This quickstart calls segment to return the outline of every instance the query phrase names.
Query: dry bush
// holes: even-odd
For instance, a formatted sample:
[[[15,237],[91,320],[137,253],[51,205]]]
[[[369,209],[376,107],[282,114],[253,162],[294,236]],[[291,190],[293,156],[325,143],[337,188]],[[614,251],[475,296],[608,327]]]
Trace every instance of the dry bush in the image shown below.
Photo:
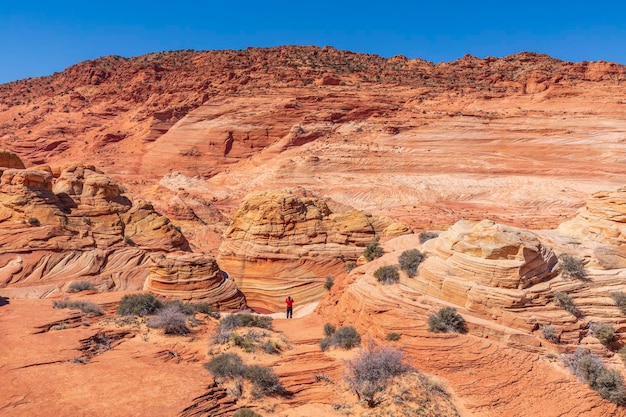
[[[190,333],[190,330],[187,326],[187,316],[180,310],[179,306],[174,304],[172,305],[168,305],[160,309],[156,314],[156,315],[149,320],[148,325],[153,328],[163,328],[165,334],[178,335],[184,335]]]
[[[415,277],[418,267],[424,258],[424,256],[419,250],[415,249],[411,249],[409,250],[405,250],[398,258],[400,269],[406,273],[408,277]]]
[[[71,293],[76,293],[84,291],[89,291],[96,290],[95,286],[89,281],[77,281],[71,283],[68,288],[68,292]]]
[[[427,241],[438,237],[438,233],[432,232],[421,232],[419,235],[419,240],[421,244],[425,243]]]
[[[573,315],[577,318],[581,318],[583,316],[581,311],[578,309],[573,300],[568,294],[561,292],[556,292],[554,295],[554,300],[559,306]]]
[[[97,304],[92,302],[80,300],[70,300],[66,298],[62,300],[55,300],[53,303],[53,308],[58,309],[63,309],[65,308],[75,310],[79,310],[86,314],[96,316],[103,315],[104,313],[101,307]]]
[[[163,303],[151,294],[128,294],[123,296],[117,310],[117,314],[121,316],[130,315],[144,316],[154,314],[155,312],[163,307]]]
[[[385,284],[391,284],[399,282],[399,275],[397,266],[393,265],[386,265],[388,266],[383,266],[379,268],[374,272],[374,276],[378,282]]]
[[[583,261],[572,256],[568,254],[563,254],[559,256],[559,262],[561,274],[566,278],[572,278],[582,280],[586,280],[587,276],[584,267]]]
[[[465,322],[462,316],[456,312],[456,309],[449,307],[444,307],[438,311],[435,315],[430,315],[428,320],[429,330],[436,333],[441,332],[455,332],[462,333],[465,329]]]
[[[357,394],[360,399],[366,402],[369,407],[373,407],[381,401],[380,395],[386,388],[388,380],[395,376],[403,374],[411,369],[406,363],[405,355],[400,351],[391,347],[371,344],[365,349],[361,350],[355,358],[347,363],[347,379],[350,386]]]
[[[220,325],[219,327],[221,331],[230,331],[239,327],[255,327],[267,329],[272,329],[272,318],[268,316],[257,315],[247,314],[233,314],[223,317],[220,321]]]
[[[617,371],[606,368],[599,357],[593,354],[589,350],[579,348],[572,354],[563,355],[563,362],[578,379],[586,383],[602,397],[618,405],[626,405],[626,391],[621,374]]]
[[[380,246],[378,238],[375,241],[367,245],[363,254],[363,255],[367,261],[371,261],[382,256],[384,253],[383,248]]]
[[[338,346],[344,349],[350,349],[359,345],[361,340],[360,336],[356,330],[353,326],[345,326],[340,328],[336,331],[330,336],[325,338],[320,341],[320,347],[322,351],[326,350],[331,346]]]
[[[214,377],[231,378],[243,376],[246,367],[239,355],[231,353],[225,353],[218,356],[213,357],[209,362],[204,365],[205,367]]]

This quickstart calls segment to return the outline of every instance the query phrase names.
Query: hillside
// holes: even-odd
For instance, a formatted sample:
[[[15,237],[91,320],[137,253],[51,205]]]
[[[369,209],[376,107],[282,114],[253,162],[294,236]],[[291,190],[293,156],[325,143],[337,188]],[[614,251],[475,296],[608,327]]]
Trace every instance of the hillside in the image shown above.
[[[153,415],[229,415],[245,405],[266,416],[309,415],[459,415],[465,417],[528,416],[625,416],[626,408],[604,398],[568,371],[565,359],[579,348],[587,349],[618,375],[626,375],[621,356],[626,318],[618,302],[626,274],[625,201],[626,67],[604,62],[571,63],[529,52],[498,58],[464,57],[453,62],[437,64],[399,56],[388,58],[326,48],[292,46],[238,51],[164,52],[129,58],[111,56],[79,63],[58,74],[0,85],[0,323],[0,364],[11,387],[0,394],[0,414],[23,416],[48,412],[61,416],[87,412],[91,415],[132,415],[140,409]],[[270,339],[282,347],[268,354],[259,344],[249,352],[234,335],[218,344],[217,319],[201,312],[186,318],[190,333],[174,337],[150,326],[150,318],[119,318],[115,311],[123,296],[142,292],[177,301],[206,302],[223,313],[251,310],[274,317],[273,330],[239,335]],[[345,382],[346,359],[354,358],[358,350],[319,349],[326,323],[357,328],[364,346],[372,342],[402,349],[419,373],[397,378],[372,409]],[[213,377],[201,365],[228,351],[243,355],[246,362],[271,366],[287,391],[260,399],[245,386]],[[404,250],[418,249],[424,257],[413,278],[401,270],[397,284],[383,285],[375,277],[379,267],[397,265]],[[465,318],[463,333],[431,333],[428,318],[443,307],[453,307]],[[103,309],[101,317],[52,306],[66,298],[94,302]],[[283,319],[283,300],[290,293],[297,300],[294,320]],[[602,344],[597,332],[600,325],[611,326],[616,338]],[[380,243],[384,256],[369,260],[363,254],[373,242]],[[572,258],[585,273],[568,276],[564,255]],[[94,287],[85,293],[72,294],[71,285],[84,280]],[[399,341],[387,341],[389,333],[398,333]],[[56,384],[39,383],[52,374]],[[569,296],[569,307],[558,300]]]

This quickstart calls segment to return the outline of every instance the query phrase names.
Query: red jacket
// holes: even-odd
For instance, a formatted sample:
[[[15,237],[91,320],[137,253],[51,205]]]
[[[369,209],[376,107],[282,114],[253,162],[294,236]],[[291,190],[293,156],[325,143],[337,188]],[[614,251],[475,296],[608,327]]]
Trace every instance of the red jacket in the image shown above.
[[[294,302],[294,300],[292,299],[286,299],[285,302],[287,307],[292,307],[292,306]]]

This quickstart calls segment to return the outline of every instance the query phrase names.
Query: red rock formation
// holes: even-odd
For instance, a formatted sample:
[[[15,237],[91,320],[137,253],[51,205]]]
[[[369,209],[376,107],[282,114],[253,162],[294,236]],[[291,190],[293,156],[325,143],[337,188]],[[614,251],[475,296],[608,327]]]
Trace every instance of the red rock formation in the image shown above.
[[[317,301],[325,291],[324,286],[327,275],[334,275],[343,271],[346,262],[356,260],[363,252],[366,245],[373,242],[377,236],[389,237],[412,232],[407,226],[386,218],[354,210],[334,214],[325,202],[319,198],[282,191],[253,192],[243,200],[230,226],[226,232],[217,259],[219,264],[232,278],[246,295],[250,306],[258,310],[275,312],[284,309],[283,299],[290,295],[301,304]]]

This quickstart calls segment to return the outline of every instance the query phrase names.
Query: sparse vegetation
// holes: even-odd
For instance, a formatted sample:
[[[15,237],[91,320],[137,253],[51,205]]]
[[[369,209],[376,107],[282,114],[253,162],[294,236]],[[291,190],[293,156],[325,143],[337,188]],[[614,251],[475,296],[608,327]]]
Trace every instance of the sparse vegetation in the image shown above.
[[[612,297],[617,307],[621,310],[623,314],[626,314],[626,293],[619,291],[611,293],[611,297]]]
[[[384,253],[383,248],[380,246],[378,237],[377,239],[376,237],[375,241],[367,245],[363,254],[363,255],[367,261],[371,261],[382,256]]]
[[[361,340],[360,336],[356,330],[353,326],[345,326],[340,328],[333,333],[329,336],[325,338],[320,341],[320,347],[323,351],[327,350],[330,346],[338,346],[344,349],[350,349],[359,345]]]
[[[457,332],[462,333],[465,329],[465,322],[462,316],[452,307],[444,307],[435,314],[434,315],[430,315],[428,320],[429,330],[436,333],[441,332]]]
[[[344,267],[344,268],[346,272],[350,272],[352,270],[357,267],[357,265],[356,263],[351,261],[352,262],[347,262]]]
[[[398,282],[400,277],[397,266],[393,265],[387,265],[379,268],[374,272],[374,276],[378,282],[385,284],[393,284]]]
[[[324,333],[327,337],[331,336],[336,332],[336,328],[333,324],[329,323],[326,323],[324,326]]]
[[[406,250],[398,257],[400,269],[406,273],[408,277],[414,277],[417,272],[417,268],[424,258],[424,256],[419,250],[415,249],[409,249],[411,250]]]
[[[104,314],[102,308],[97,304],[92,302],[80,300],[70,300],[66,298],[60,300],[55,300],[53,303],[53,308],[58,309],[64,309],[79,310],[86,314],[96,316]]]
[[[391,332],[386,335],[386,340],[391,341],[396,341],[400,340],[401,335],[399,333],[393,332]]]
[[[271,329],[272,325],[272,318],[268,316],[248,314],[247,313],[233,314],[223,317],[220,321],[220,331],[230,331],[239,327],[255,327],[267,329]]]
[[[597,338],[603,345],[607,346],[616,341],[617,340],[615,327],[609,324],[595,323],[590,326],[590,328],[593,336]]]
[[[220,378],[232,378],[242,376],[245,370],[245,366],[240,356],[232,353],[225,353],[214,357],[204,365],[207,370],[212,373],[214,377]]]
[[[233,417],[264,417],[260,414],[259,414],[248,408],[242,408],[238,410],[233,414]]]
[[[422,244],[431,239],[437,238],[438,237],[438,233],[432,232],[421,232],[419,235],[419,240],[421,244]]]
[[[30,217],[28,220],[28,224],[32,226],[40,226],[40,221],[38,219],[34,217]]]
[[[89,281],[75,281],[70,284],[67,291],[70,293],[76,293],[84,291],[91,291],[96,290],[95,286]]]
[[[555,303],[568,312],[578,318],[582,317],[582,312],[578,309],[573,300],[569,295],[563,292],[555,292],[554,297]]]
[[[325,290],[329,290],[333,287],[334,283],[334,277],[329,275],[330,276],[326,276],[326,280],[324,286]]]
[[[175,303],[164,307],[158,310],[155,316],[150,319],[148,325],[153,328],[162,328],[165,334],[178,335],[182,335],[190,333],[190,330],[187,326],[187,317]]]
[[[557,344],[560,342],[560,338],[558,332],[558,330],[553,326],[549,324],[542,326],[542,336],[547,340],[553,343]]]
[[[563,254],[559,256],[560,271],[563,277],[577,279],[586,281],[587,277],[582,260],[576,258],[568,254]]]
[[[121,316],[130,315],[142,316],[154,314],[158,310],[163,307],[163,303],[151,294],[128,294],[123,296],[117,310],[117,314]]]
[[[410,366],[407,365],[404,354],[400,351],[391,347],[372,344],[365,349],[361,350],[357,356],[352,360],[348,362],[348,382],[350,386],[357,394],[360,399],[366,402],[369,407],[375,407],[381,400],[380,393],[384,391],[387,385],[388,380],[395,376],[400,375],[410,370]]]
[[[250,365],[245,368],[243,377],[253,383],[253,392],[255,396],[273,395],[281,393],[284,389],[277,376],[269,367],[257,365]]]
[[[616,404],[622,405],[626,405],[626,391],[621,374],[617,371],[606,368],[599,357],[587,350],[578,348],[574,353],[562,356],[565,364],[578,379],[586,383],[602,397]]]

